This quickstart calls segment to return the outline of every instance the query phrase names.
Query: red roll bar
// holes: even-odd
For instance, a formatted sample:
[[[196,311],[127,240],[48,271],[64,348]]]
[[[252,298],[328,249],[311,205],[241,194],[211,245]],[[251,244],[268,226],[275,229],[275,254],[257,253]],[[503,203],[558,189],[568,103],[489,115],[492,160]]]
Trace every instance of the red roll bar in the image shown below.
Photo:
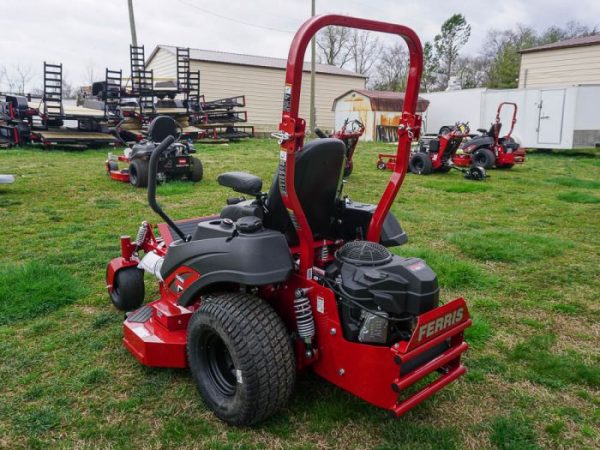
[[[513,106],[513,113],[511,121],[511,126],[509,131],[506,137],[507,142],[512,134],[516,121],[517,112],[518,108],[516,103],[510,102],[501,102],[498,107],[496,117],[496,125],[497,125],[500,123],[500,116],[501,110],[504,105]],[[499,135],[500,129],[496,126],[495,142],[496,148],[499,143]]]
[[[282,199],[298,234],[300,251],[300,271],[306,278],[311,278],[314,255],[314,244],[313,235],[295,190],[295,159],[294,154],[302,149],[305,135],[305,121],[298,116],[304,58],[307,46],[314,35],[321,29],[328,26],[339,26],[395,34],[403,38],[408,46],[410,63],[402,117],[398,130],[397,163],[371,221],[367,234],[367,239],[379,243],[382,224],[393,202],[402,183],[407,170],[411,141],[414,135],[418,135],[420,126],[420,117],[415,115],[423,62],[423,54],[420,40],[413,30],[405,26],[370,20],[338,15],[322,15],[311,18],[302,25],[293,38],[288,57],[284,91],[282,118],[277,136],[282,149],[280,153],[279,182]]]

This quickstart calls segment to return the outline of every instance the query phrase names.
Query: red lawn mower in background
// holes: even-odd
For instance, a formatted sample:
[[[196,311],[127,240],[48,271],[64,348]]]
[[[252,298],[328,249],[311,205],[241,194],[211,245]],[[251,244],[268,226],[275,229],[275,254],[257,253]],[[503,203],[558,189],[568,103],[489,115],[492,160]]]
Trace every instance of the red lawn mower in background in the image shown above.
[[[158,225],[160,238],[149,223],[143,221],[135,238],[121,237],[121,255],[107,265],[107,286],[112,302],[118,309],[128,311],[124,324],[124,345],[142,364],[154,367],[189,367],[205,405],[228,424],[247,425],[264,420],[285,405],[293,389],[297,371],[311,370],[325,379],[372,404],[400,416],[466,372],[459,360],[468,347],[462,335],[471,322],[465,301],[461,297],[441,305],[437,277],[422,259],[398,257],[387,249],[407,242],[406,236],[390,209],[407,171],[411,137],[419,132],[415,112],[423,60],[421,44],[416,34],[405,26],[337,15],[311,17],[295,34],[288,57],[281,122],[276,136],[281,146],[275,178],[268,192],[262,192],[262,179],[244,172],[221,173],[218,183],[250,198],[230,199],[218,215],[174,222],[155,201],[156,175],[161,155],[174,140],[170,135],[152,153],[149,168],[148,202],[153,210],[166,222]],[[298,116],[304,56],[309,42],[322,27],[341,26],[390,33],[402,37],[409,48],[410,64],[403,114],[398,131],[397,164],[377,205],[354,202],[343,195],[341,181],[346,161],[346,145],[337,138],[317,139],[304,144],[306,122]],[[158,280],[160,297],[144,306],[144,270]],[[439,376],[407,394],[405,390],[432,373]]]
[[[477,166],[473,166],[468,169],[460,168],[454,165],[453,160],[460,145],[464,138],[469,137],[469,128],[467,123],[458,123],[451,127],[445,126],[440,130],[440,134],[434,137],[430,136],[424,136],[419,139],[416,151],[412,152],[409,161],[409,170],[413,173],[419,175],[428,175],[434,172],[446,173],[453,169],[463,172],[464,178],[479,181],[485,179],[486,173],[484,168]],[[396,157],[392,154],[378,154],[377,168],[381,170],[394,170],[396,165]]]
[[[152,120],[148,128],[148,139],[136,143],[130,148],[126,148],[123,155],[115,156],[110,152],[105,164],[108,175],[114,180],[131,183],[134,187],[146,187],[148,183],[150,157],[157,146],[168,136],[172,136],[174,141],[161,155],[158,166],[159,178],[161,182],[171,179],[178,179],[185,178],[195,182],[201,181],[203,174],[202,162],[191,154],[197,153],[192,144],[188,142],[179,142],[181,135],[181,128],[175,120],[168,116],[158,116]],[[128,168],[120,169],[118,162],[128,163]]]
[[[356,119],[351,120],[346,118],[340,130],[331,135],[328,135],[319,128],[315,128],[315,133],[318,137],[323,138],[330,137],[339,139],[343,141],[346,147],[346,163],[343,174],[344,178],[349,177],[353,170],[353,155],[360,137],[364,134],[365,128],[364,124],[360,120]]]
[[[483,129],[477,129],[481,134],[466,141],[462,144],[459,151],[453,159],[455,165],[465,167],[476,165],[488,169],[495,167],[498,168],[511,168],[516,164],[521,164],[525,162],[525,151],[511,136],[516,123],[517,109],[517,104],[509,102],[501,102],[498,107],[495,121],[491,126],[489,130]],[[500,118],[501,111],[504,106],[512,106],[513,112],[509,132],[504,136],[500,138],[500,132],[502,125]]]

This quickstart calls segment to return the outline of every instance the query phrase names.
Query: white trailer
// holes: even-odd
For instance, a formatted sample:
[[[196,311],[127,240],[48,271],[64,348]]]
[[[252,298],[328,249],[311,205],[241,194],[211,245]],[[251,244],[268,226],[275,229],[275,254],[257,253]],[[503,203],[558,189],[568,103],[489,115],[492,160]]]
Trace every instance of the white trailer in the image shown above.
[[[488,129],[495,118],[497,108],[500,102],[515,102],[518,106],[517,121],[513,135],[525,148],[549,148],[564,149],[600,146],[600,116],[598,109],[600,102],[600,85],[583,85],[577,86],[536,89],[506,89],[502,90],[482,89],[474,89],[429,93],[422,93],[421,96],[429,100],[430,104],[424,115],[425,133],[437,133],[441,126],[454,124],[459,121],[468,121],[473,133],[478,127]],[[505,108],[500,118],[506,130],[510,123],[511,108]]]

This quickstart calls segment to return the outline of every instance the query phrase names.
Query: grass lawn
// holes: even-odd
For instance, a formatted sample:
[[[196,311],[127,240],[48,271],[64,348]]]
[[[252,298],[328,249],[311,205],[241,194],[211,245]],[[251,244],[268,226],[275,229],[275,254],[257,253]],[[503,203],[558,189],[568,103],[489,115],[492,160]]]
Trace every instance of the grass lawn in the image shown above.
[[[23,149],[0,151],[0,173],[16,174],[14,185],[0,185],[0,228],[4,245],[0,259],[0,447],[218,448],[442,448],[600,448],[600,158],[591,155],[531,154],[525,166],[490,172],[491,178],[480,183],[464,180],[459,172],[425,177],[409,175],[393,208],[411,241],[396,252],[425,258],[438,274],[445,300],[465,296],[475,323],[468,333],[467,375],[398,420],[310,374],[300,376],[289,407],[258,428],[231,428],[216,420],[202,405],[187,370],[160,370],[144,368],[121,346],[121,315],[111,307],[104,283],[105,264],[119,253],[119,235],[135,234],[141,219],[157,220],[146,204],[145,191],[107,179],[103,166],[105,151],[48,151]],[[217,212],[231,192],[215,183],[218,173],[229,170],[245,170],[261,175],[267,186],[278,160],[278,147],[273,140],[257,140],[225,146],[199,146],[206,177],[201,183],[171,183],[158,188],[162,205],[177,219]],[[376,202],[389,175],[375,169],[377,150],[391,150],[391,146],[359,144],[354,171],[345,188],[354,200]],[[156,296],[155,283],[147,277],[148,298]]]

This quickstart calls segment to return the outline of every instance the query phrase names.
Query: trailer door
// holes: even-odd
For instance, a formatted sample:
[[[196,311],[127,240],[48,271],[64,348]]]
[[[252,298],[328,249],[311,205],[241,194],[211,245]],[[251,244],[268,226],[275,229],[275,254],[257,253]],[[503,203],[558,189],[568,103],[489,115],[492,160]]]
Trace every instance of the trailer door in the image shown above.
[[[565,94],[565,89],[554,89],[550,90],[542,90],[539,104],[538,105],[539,112],[538,121],[538,139],[537,137],[538,144],[560,144],[562,137],[563,118]]]

